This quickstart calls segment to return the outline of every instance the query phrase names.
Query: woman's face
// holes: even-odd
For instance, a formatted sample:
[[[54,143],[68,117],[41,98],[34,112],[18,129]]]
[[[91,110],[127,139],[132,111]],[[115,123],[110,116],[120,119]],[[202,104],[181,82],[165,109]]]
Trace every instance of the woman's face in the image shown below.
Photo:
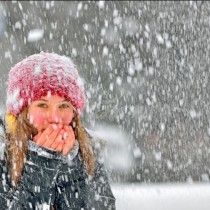
[[[43,97],[38,100],[32,102],[29,107],[28,112],[29,119],[31,124],[38,130],[38,132],[45,130],[48,126],[50,124],[57,124],[68,125],[71,123],[73,116],[73,107],[71,103],[64,98],[56,95],[53,95],[49,96]]]

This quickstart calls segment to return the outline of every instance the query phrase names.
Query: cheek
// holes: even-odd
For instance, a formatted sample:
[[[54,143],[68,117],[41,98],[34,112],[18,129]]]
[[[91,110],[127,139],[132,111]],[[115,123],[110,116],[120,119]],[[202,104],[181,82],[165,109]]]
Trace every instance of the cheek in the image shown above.
[[[73,112],[68,112],[66,113],[61,116],[61,120],[64,125],[69,125],[71,123],[73,116]]]
[[[34,124],[35,124],[39,125],[44,123],[45,121],[46,123],[46,117],[40,114],[37,114],[34,118]]]
[[[29,118],[31,125],[32,123],[35,127],[39,127],[40,125],[44,125],[46,121],[46,119],[45,115],[39,112],[33,112],[29,114],[29,115],[30,118]]]

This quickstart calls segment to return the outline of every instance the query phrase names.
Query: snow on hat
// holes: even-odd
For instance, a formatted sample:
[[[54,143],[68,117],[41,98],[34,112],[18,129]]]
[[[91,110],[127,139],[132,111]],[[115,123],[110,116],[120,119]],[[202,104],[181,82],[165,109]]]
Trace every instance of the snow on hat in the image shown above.
[[[80,114],[83,109],[85,105],[85,100],[86,100],[83,82],[79,75],[75,65],[70,58],[53,53],[49,53],[41,52],[41,53],[32,55],[24,59],[18,63],[10,70],[8,80],[7,99],[6,101],[7,111],[12,114],[16,116],[25,109],[24,108],[32,102],[48,95],[49,94],[54,95],[56,94],[69,100],[79,113]]]

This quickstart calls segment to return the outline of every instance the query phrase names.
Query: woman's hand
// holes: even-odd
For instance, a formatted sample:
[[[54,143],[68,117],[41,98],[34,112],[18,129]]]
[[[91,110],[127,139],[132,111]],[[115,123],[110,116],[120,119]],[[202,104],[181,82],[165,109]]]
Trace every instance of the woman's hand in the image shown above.
[[[75,143],[75,136],[73,130],[71,126],[67,126],[52,124],[50,124],[43,132],[39,132],[33,139],[36,144],[43,147],[57,151],[62,152],[65,157],[69,152],[70,152],[73,147]]]
[[[64,143],[62,152],[65,157],[70,151],[71,151],[74,146],[75,142],[75,137],[74,132],[71,126],[64,126],[65,133],[63,134],[64,138],[62,139],[64,139]]]

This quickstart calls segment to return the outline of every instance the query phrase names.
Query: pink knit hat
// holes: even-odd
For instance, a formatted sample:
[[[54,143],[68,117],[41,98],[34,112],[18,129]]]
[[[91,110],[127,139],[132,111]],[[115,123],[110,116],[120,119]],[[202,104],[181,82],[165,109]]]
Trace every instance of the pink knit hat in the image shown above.
[[[50,94],[52,95],[56,94],[69,100],[76,109],[80,115],[85,105],[85,100],[86,100],[83,83],[79,75],[75,65],[70,58],[53,53],[49,53],[41,52],[41,53],[32,55],[26,58],[18,63],[10,70],[9,74],[7,95],[7,99],[6,104],[8,112],[16,116],[28,105],[33,101],[37,100]]]

